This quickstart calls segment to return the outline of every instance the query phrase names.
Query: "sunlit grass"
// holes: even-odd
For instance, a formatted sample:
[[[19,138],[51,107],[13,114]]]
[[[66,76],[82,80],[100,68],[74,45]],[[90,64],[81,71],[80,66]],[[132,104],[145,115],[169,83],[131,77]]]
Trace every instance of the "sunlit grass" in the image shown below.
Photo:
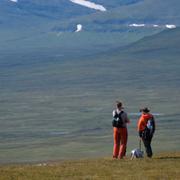
[[[165,153],[154,156],[152,159],[143,158],[145,159],[135,159],[131,161],[129,157],[123,160],[114,160],[109,157],[105,158],[97,159],[89,159],[58,162],[51,162],[35,164],[27,165],[5,165],[0,167],[0,179],[7,180],[13,179],[24,180],[36,180],[44,179],[42,180],[55,179],[115,179],[172,179],[174,180],[180,178],[180,153]]]

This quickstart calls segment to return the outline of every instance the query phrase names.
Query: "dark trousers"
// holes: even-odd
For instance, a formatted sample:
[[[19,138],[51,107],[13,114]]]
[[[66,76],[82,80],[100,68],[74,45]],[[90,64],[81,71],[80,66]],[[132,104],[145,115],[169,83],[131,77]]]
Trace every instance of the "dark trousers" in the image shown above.
[[[143,142],[145,147],[146,153],[149,158],[151,158],[153,154],[152,151],[151,144],[152,136],[147,137],[149,138],[145,137],[147,138],[143,137],[142,138]]]

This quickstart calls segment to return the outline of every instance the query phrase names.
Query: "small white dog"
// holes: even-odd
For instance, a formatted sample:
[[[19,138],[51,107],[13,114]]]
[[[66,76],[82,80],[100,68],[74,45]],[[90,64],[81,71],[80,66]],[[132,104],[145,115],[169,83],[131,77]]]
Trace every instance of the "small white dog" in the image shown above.
[[[144,152],[139,149],[133,149],[131,152],[131,160],[135,158],[143,158],[144,154]]]

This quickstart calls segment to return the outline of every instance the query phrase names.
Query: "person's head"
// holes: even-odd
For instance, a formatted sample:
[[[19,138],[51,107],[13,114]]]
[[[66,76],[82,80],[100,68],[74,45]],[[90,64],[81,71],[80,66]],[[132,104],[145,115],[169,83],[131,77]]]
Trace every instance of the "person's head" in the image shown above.
[[[122,108],[123,110],[122,103],[123,102],[118,101],[116,101],[116,105],[117,109],[121,110]]]
[[[151,111],[147,108],[149,107],[145,107],[141,109],[140,108],[140,112],[143,112],[141,113],[146,114],[150,112]]]

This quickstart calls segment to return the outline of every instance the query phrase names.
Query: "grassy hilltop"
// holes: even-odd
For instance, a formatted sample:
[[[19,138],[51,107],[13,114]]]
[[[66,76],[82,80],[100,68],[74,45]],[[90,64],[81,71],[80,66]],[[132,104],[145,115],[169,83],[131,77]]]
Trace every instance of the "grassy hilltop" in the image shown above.
[[[180,153],[165,153],[154,156],[152,159],[140,159],[130,160],[129,158],[122,160],[113,160],[110,158],[95,159],[79,160],[74,161],[54,162],[45,163],[29,165],[22,165],[0,166],[0,179],[3,180],[17,179],[20,180],[41,180],[39,179],[45,180],[66,179],[70,180],[75,179],[79,180],[82,179],[86,180],[93,179],[123,179],[121,180],[128,179],[160,179],[175,180],[180,177]]]
[[[97,2],[108,7],[113,1],[113,7],[106,12],[101,13],[90,10],[65,0],[54,0],[45,3],[45,0],[38,0],[34,1],[20,0],[17,4],[3,0],[0,3],[0,70],[1,74],[0,79],[0,119],[1,123],[0,134],[0,163],[45,161],[49,159],[54,160],[61,158],[77,159],[87,157],[107,157],[112,145],[111,115],[115,99],[120,99],[124,104],[132,122],[129,126],[129,149],[136,147],[136,122],[138,117],[135,115],[141,106],[147,105],[152,111],[160,114],[157,118],[157,129],[153,144],[153,151],[179,151],[180,147],[179,139],[180,115],[179,111],[180,103],[180,50],[180,13],[179,9],[180,1],[176,0],[126,0],[120,2],[140,2],[129,5],[118,6],[119,0],[108,1],[102,0]],[[56,163],[51,163],[45,166],[26,165],[0,166],[0,179],[77,179],[113,179],[113,176],[121,178],[123,171],[128,179],[178,179],[180,154],[163,154],[155,157],[151,160],[136,160],[112,161],[111,158],[60,162]],[[177,25],[176,29],[166,30],[158,34],[156,34],[164,29],[164,25],[169,23]],[[75,33],[77,23],[82,23],[83,31],[79,33]],[[147,27],[128,27],[133,23],[145,23]],[[154,24],[159,24],[158,28],[150,27]],[[81,7],[85,9],[80,11]]]

